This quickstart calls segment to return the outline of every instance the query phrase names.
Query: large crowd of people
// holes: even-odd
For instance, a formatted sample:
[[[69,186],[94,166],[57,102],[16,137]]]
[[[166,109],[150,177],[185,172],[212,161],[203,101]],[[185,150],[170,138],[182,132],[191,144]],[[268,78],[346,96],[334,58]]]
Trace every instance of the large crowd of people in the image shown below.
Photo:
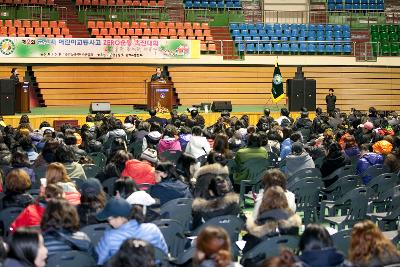
[[[151,222],[161,219],[160,206],[177,199],[192,199],[192,212],[187,231],[195,230],[209,220],[218,216],[233,215],[244,222],[239,239],[246,242],[241,252],[243,256],[262,242],[275,236],[286,235],[300,237],[296,251],[285,250],[275,257],[266,256],[254,262],[240,262],[245,266],[287,266],[381,266],[400,263],[400,253],[375,224],[368,220],[360,221],[353,226],[348,250],[344,254],[336,248],[326,227],[320,224],[305,225],[296,210],[296,195],[287,188],[288,177],[304,169],[319,167],[326,188],[335,183],[338,177],[330,175],[343,166],[353,164],[364,185],[374,178],[364,172],[371,166],[386,165],[391,173],[400,172],[400,117],[394,112],[379,112],[372,106],[366,114],[353,108],[349,115],[335,108],[328,114],[317,108],[315,117],[311,120],[307,109],[302,109],[299,118],[294,119],[286,108],[282,108],[279,118],[273,119],[269,109],[265,109],[256,125],[250,125],[248,116],[236,117],[224,111],[214,124],[206,127],[204,119],[197,110],[182,114],[172,111],[169,119],[160,118],[154,110],[150,111],[151,118],[142,121],[135,115],[127,116],[123,122],[112,115],[97,114],[87,116],[85,124],[78,128],[65,124],[57,132],[48,122],[42,122],[39,129],[32,129],[27,115],[23,115],[17,128],[6,124],[0,116],[0,189],[2,196],[0,203],[2,209],[19,208],[20,212],[10,225],[3,225],[4,241],[0,243],[0,259],[5,267],[18,266],[46,266],[46,258],[68,251],[81,251],[93,258],[100,266],[156,266],[161,263],[155,256],[155,249],[169,255],[169,245],[159,228]],[[195,248],[189,263],[195,266],[239,266],[235,241],[227,231],[218,226],[208,226],[199,232],[195,240],[188,239],[184,249]],[[252,192],[255,207],[250,213],[244,210],[239,193],[241,181],[245,180],[253,167],[249,162],[256,160],[269,162],[270,156],[279,159],[279,166],[267,166],[259,177],[262,189],[258,192]],[[94,243],[81,228],[106,221],[111,227],[106,230],[98,242]],[[96,175],[88,175],[87,166],[98,166]]]

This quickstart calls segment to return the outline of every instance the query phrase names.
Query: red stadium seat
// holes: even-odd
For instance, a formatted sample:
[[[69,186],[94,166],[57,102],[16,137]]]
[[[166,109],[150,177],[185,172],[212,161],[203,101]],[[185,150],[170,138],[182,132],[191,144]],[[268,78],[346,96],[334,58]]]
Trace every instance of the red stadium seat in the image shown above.
[[[104,27],[108,29],[112,28],[113,27],[113,23],[111,21],[107,21],[104,23]]]
[[[108,0],[108,6],[115,6],[116,4],[115,0]]]
[[[88,23],[87,27],[90,29],[96,28],[96,24],[95,21],[88,21]]]
[[[198,40],[204,41],[204,38],[206,37],[202,36],[195,36],[195,39]]]
[[[121,39],[121,36],[117,35],[113,36],[114,39]]]
[[[209,29],[209,24],[207,23],[202,23],[201,26],[201,28],[205,30],[208,29]]]
[[[123,29],[127,29],[130,28],[130,23],[128,22],[122,22],[121,26]]]
[[[135,35],[130,37],[132,38],[130,39],[139,39],[139,37]]]
[[[141,36],[141,39],[150,39],[150,37],[148,36]]]
[[[41,26],[42,28],[46,28],[49,27],[49,22],[47,21],[41,21]]]
[[[104,21],[97,21],[96,24],[96,28],[104,28]]]
[[[31,22],[28,20],[23,20],[22,23],[22,27],[27,28],[27,27],[31,27]]]
[[[139,28],[137,29],[135,29],[135,34],[133,34],[139,36],[143,35],[143,30]]]
[[[200,23],[194,22],[193,25],[193,29],[198,30],[196,29],[201,29]]]
[[[163,36],[168,36],[168,29],[161,29],[160,31],[160,35]]]
[[[100,35],[108,35],[108,29],[104,28],[101,28],[100,31]]]
[[[8,27],[4,26],[0,27],[0,34],[3,35],[3,36],[8,34]]]
[[[159,29],[157,28],[155,29],[151,29],[151,35],[157,35],[157,37],[160,33]]]
[[[169,36],[169,39],[177,39],[177,36]]]
[[[151,39],[159,39],[159,36],[154,35],[149,38]]]
[[[152,7],[156,7],[157,5],[156,1],[149,1],[148,5]]]
[[[49,27],[53,28],[57,28],[58,26],[58,25],[57,21],[50,21],[49,23]]]
[[[169,29],[168,31],[168,35],[171,36],[176,36],[177,34],[176,29]]]
[[[75,4],[77,5],[75,6],[82,6],[83,4],[83,0],[76,0]]]
[[[166,28],[166,26],[165,22],[158,22],[158,28],[159,28],[161,29]]]
[[[130,36],[125,36],[127,35],[123,36],[122,35],[122,39],[130,39]]]
[[[166,36],[160,36],[159,39],[168,39],[168,37]]]
[[[171,29],[175,28],[175,23],[173,22],[168,22],[167,24],[167,28]]]
[[[28,27],[26,28],[25,29],[25,34],[28,35],[33,35],[34,33],[33,32],[33,28],[32,27]]]
[[[92,6],[99,6],[99,0],[92,0],[91,3]]]
[[[137,6],[135,7],[140,6],[140,1],[136,0],[135,0],[133,1],[132,2],[132,6]]]
[[[17,33],[18,35],[22,35],[25,36],[25,28],[21,27],[19,29],[18,27]]]
[[[103,37],[107,39],[112,39],[112,36],[108,35],[107,35]]]
[[[48,38],[54,38],[55,36],[56,35],[50,34],[45,36]]]
[[[46,5],[47,4],[46,0],[38,0],[38,4],[41,5]]]
[[[211,36],[205,36],[205,40],[208,41],[213,41],[213,37]]]
[[[139,28],[139,23],[137,22],[132,22],[131,27],[132,28],[137,29],[135,28]]]
[[[70,32],[68,28],[62,28],[61,33],[62,35],[67,36],[65,35],[70,35]]]
[[[126,0],[125,2],[125,6],[133,6],[133,4],[131,0]],[[124,38],[124,37],[123,36],[123,38]]]
[[[5,20],[4,22],[4,26],[8,27],[12,27],[13,25],[13,21],[11,20]]]
[[[117,0],[116,3],[117,6],[124,6],[124,0]]]
[[[121,28],[121,22],[119,21],[114,21],[113,25],[114,29],[115,27],[116,29]]]
[[[109,32],[108,34],[112,36],[118,35],[117,34],[117,32],[115,28],[111,28],[110,27]]]
[[[211,31],[209,30],[204,30],[203,33],[204,36],[211,36]]]
[[[186,36],[194,36],[193,31],[192,29],[187,29],[186,32]]]
[[[22,23],[21,20],[17,20],[19,19],[15,20],[14,21],[14,25],[13,26],[18,28],[21,27],[22,27]]]
[[[196,29],[194,35],[197,36],[203,36],[203,34],[201,29]]]
[[[151,30],[146,28],[146,29],[143,30],[143,35],[146,36],[151,36]]]
[[[45,27],[47,28],[43,28],[43,34],[48,35],[52,34],[52,31],[50,27]]]
[[[64,36],[62,35],[56,35],[56,38],[64,38]]]
[[[150,5],[149,4],[147,0],[141,0],[140,2],[140,6],[146,7]]]
[[[66,27],[66,21],[58,21],[58,26],[59,28],[63,28]]]
[[[34,28],[34,34],[38,35],[42,35],[43,33],[43,29],[41,27],[38,27]]]
[[[197,38],[194,36],[187,36],[187,39],[190,40],[194,40]]]
[[[33,28],[40,27],[40,25],[39,21],[34,20],[34,21],[31,22],[31,25]]]
[[[207,51],[207,45],[206,44],[202,42],[201,44],[200,42],[200,50],[203,51]]]
[[[163,1],[158,1],[157,5],[160,7],[164,7],[165,6],[165,2]]]
[[[46,2],[48,6],[54,6],[54,0],[47,0],[47,2]]]
[[[126,35],[126,30],[122,28],[118,28],[117,30],[117,34],[121,36]]]
[[[130,28],[126,30],[126,35],[131,36],[135,35],[135,30]]]
[[[151,21],[149,25],[151,29],[158,28],[158,26],[157,22],[153,21]]]
[[[100,35],[99,29],[95,28],[94,27],[91,31],[91,35],[93,36],[97,36]]]
[[[147,22],[140,22],[139,26],[140,24],[140,28],[144,29],[148,27],[148,26]]]
[[[187,29],[192,29],[192,26],[190,22],[185,22],[184,24],[184,28]]]
[[[178,29],[177,34],[177,36],[186,36],[185,31],[184,29]]]
[[[217,51],[216,48],[216,44],[214,43],[209,43],[208,46],[208,51],[212,52],[216,52]]]
[[[107,0],[100,0],[99,3],[100,6],[107,6],[108,4]]]
[[[61,31],[60,28],[52,28],[52,34],[55,35],[61,35]]]
[[[86,6],[91,6],[92,4],[91,0],[83,0],[83,5]]]

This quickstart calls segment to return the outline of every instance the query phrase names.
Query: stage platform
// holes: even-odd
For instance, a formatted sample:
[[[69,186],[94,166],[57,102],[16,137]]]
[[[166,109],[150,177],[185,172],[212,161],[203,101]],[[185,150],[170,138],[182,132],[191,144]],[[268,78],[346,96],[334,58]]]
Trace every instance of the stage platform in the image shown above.
[[[65,106],[59,107],[42,107],[32,108],[30,113],[25,113],[29,116],[31,125],[34,129],[38,128],[41,122],[46,121],[53,125],[54,120],[78,120],[78,125],[83,125],[85,122],[85,117],[89,114],[89,108],[86,106]],[[258,122],[259,117],[263,115],[263,109],[266,107],[270,108],[272,112],[272,117],[277,118],[280,116],[279,110],[284,106],[275,105],[263,106],[249,106],[237,105],[232,107],[231,116],[241,117],[243,115],[247,114],[250,119],[250,124],[254,125]],[[123,121],[126,116],[131,115],[136,115],[143,119],[147,119],[149,116],[147,111],[135,109],[130,105],[111,105],[111,111],[115,116]],[[204,116],[207,126],[211,125],[216,122],[221,113],[217,112],[213,112],[205,113],[201,110],[200,114]],[[6,124],[14,127],[18,127],[19,120],[22,114],[17,114],[12,116],[3,116]],[[188,106],[180,106],[178,109],[178,113],[185,113],[189,114],[187,110]],[[170,118],[169,112],[164,114],[157,114],[161,117]],[[295,112],[290,115],[295,118],[299,117],[299,112]],[[314,113],[310,113],[310,117],[314,118]]]

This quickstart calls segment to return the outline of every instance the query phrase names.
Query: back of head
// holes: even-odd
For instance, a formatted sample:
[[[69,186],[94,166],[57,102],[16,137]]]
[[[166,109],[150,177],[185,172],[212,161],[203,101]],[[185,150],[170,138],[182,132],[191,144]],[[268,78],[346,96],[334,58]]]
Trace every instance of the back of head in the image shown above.
[[[198,253],[195,253],[194,261],[198,264],[204,259],[212,259],[212,256],[222,252],[227,253],[228,259],[230,259],[230,255],[231,253],[230,249],[231,245],[229,236],[225,229],[221,227],[211,226],[207,226],[199,233],[196,242],[196,250],[201,253],[205,253],[203,259],[197,258]],[[218,266],[220,265],[215,265]]]
[[[152,117],[156,116],[157,113],[156,110],[152,109],[150,110],[149,111],[149,115]]]
[[[261,204],[259,210],[259,214],[261,214],[267,211],[274,210],[274,209],[289,210],[288,203],[284,190],[279,186],[271,186],[264,192]]]
[[[57,147],[55,155],[56,157],[56,161],[62,163],[71,163],[75,161],[75,156],[74,152],[72,148],[66,145],[65,145],[62,144]]]
[[[284,116],[288,117],[290,113],[289,112],[287,108],[281,108],[281,112],[280,110],[282,116]]]
[[[148,267],[154,267],[156,266],[154,254],[154,250],[153,246],[146,241],[133,238],[131,238],[124,241],[121,246],[117,252],[112,258],[109,265],[111,267],[129,267],[133,266]]]
[[[130,177],[123,177],[118,179],[117,179],[114,184],[114,190],[113,194],[114,196],[118,194],[119,194],[119,196],[126,199],[128,197],[134,192],[138,191],[139,190],[137,185],[134,180]]]
[[[333,247],[333,242],[328,231],[322,226],[317,224],[309,224],[303,233],[300,239],[299,243],[299,247],[300,251],[320,250],[325,248],[332,247]]]
[[[272,169],[270,169],[265,172],[262,179],[265,190],[266,189],[273,186],[280,186],[285,192],[286,190],[287,182],[287,178],[285,174],[280,170],[276,168]]]
[[[261,139],[259,134],[255,133],[248,135],[248,138],[247,147],[252,148],[257,148],[261,146]]]
[[[194,126],[192,129],[192,134],[196,136],[201,136],[202,132],[202,131],[201,127],[197,126]]]
[[[5,184],[7,191],[17,193],[24,193],[28,190],[29,190],[31,186],[31,182],[30,178],[28,174],[24,169],[20,168],[16,168],[16,169],[11,170],[7,175],[5,179]]]
[[[23,266],[36,266],[35,261],[38,254],[40,238],[39,232],[29,229],[24,228],[20,228],[12,235],[8,243],[9,252],[8,253],[8,257],[16,260],[23,264]],[[0,247],[4,247],[3,245]]]
[[[43,215],[41,223],[41,230],[44,231],[55,230],[59,230],[63,229],[70,232],[75,232],[79,230],[79,217],[76,208],[70,204],[67,200],[61,199],[50,199],[47,204],[46,209]]]
[[[301,141],[301,134],[298,132],[294,132],[296,133],[292,133],[290,136],[290,140],[293,142],[296,142]]]
[[[264,111],[264,115],[268,117],[269,115],[270,117],[270,109],[269,108],[265,108]]]

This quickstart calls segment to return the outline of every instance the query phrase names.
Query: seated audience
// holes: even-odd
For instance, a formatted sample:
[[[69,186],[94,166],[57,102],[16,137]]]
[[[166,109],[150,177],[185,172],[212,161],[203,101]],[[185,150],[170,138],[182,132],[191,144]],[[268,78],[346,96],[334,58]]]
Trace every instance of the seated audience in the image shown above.
[[[79,206],[77,206],[77,210],[80,220],[80,226],[81,228],[87,225],[94,224],[98,223],[96,216],[97,213],[104,208],[107,198],[106,194],[103,190],[102,184],[95,178],[88,178],[80,187],[81,197]]]
[[[165,129],[163,135],[163,137],[159,142],[157,146],[158,155],[165,151],[171,151],[169,150],[176,151],[181,151],[181,146],[179,141],[176,137],[178,134],[176,127],[170,124],[165,127]]]
[[[256,221],[252,217],[248,218],[246,225],[248,232],[249,233],[242,238],[247,242],[242,252],[245,253],[267,238],[278,235],[298,235],[299,229],[302,223],[300,217],[289,208],[285,193],[281,187],[277,186],[271,186],[264,193],[262,201],[258,213]]]
[[[63,164],[56,162],[49,164],[46,173],[46,181],[47,185],[52,184],[56,184],[62,188],[65,195],[66,200],[73,205],[79,205],[81,196],[75,185],[67,174],[66,170]]]
[[[241,266],[241,265],[232,261],[231,243],[230,238],[226,230],[220,227],[209,226],[201,230],[196,240],[196,251],[194,252],[193,259],[194,266],[198,266],[207,267],[207,266],[230,267]]]
[[[302,143],[300,142],[296,142],[292,144],[292,151],[286,158],[286,162],[285,171],[286,173],[289,177],[299,171],[304,169],[311,168],[315,168],[315,165],[313,160],[311,156],[305,151]]]
[[[398,266],[400,263],[400,254],[395,245],[387,238],[383,234],[377,226],[373,222],[366,220],[355,224],[352,230],[349,252],[349,260],[357,266],[363,267],[394,266]]]
[[[56,160],[55,161],[56,150],[59,145],[60,144],[58,140],[54,139],[50,139],[45,142],[45,143],[41,152],[33,164],[33,166],[35,173],[45,173],[47,166],[51,163],[55,162]],[[39,179],[45,177],[36,177]]]
[[[109,267],[131,267],[135,266],[146,267],[157,267],[154,252],[154,248],[151,244],[146,241],[138,239],[133,238],[129,238],[123,242],[117,253],[112,257],[109,263]]]
[[[324,158],[320,169],[321,171],[322,177],[326,177],[330,175],[335,171],[340,168],[350,163],[350,161],[346,156],[342,150],[339,144],[335,142],[329,144],[327,156]],[[338,178],[337,176],[336,176],[331,179],[327,180],[324,180],[324,183],[325,187],[328,187],[335,182]]]
[[[5,186],[6,188],[5,195],[2,199],[2,205],[3,209],[13,207],[17,207],[24,208],[33,203],[34,203],[34,198],[30,195],[28,191],[31,186],[31,181],[28,175],[24,169],[19,168],[10,171],[7,175],[5,179]]]
[[[395,136],[397,137],[394,137],[393,142],[394,148],[391,153],[387,155],[384,161],[384,165],[388,166],[390,170],[390,172],[397,173],[400,171],[400,138],[399,136]]]
[[[59,145],[56,150],[56,161],[64,165],[65,168],[69,177],[73,178],[86,179],[86,176],[83,168],[82,165],[77,162],[76,161],[75,155],[73,149],[65,145]]]
[[[370,145],[366,144],[362,144],[364,145],[361,145],[361,152],[360,150],[361,155],[360,158],[357,163],[356,170],[356,174],[361,175],[363,174],[362,179],[364,184],[366,184],[374,177],[372,177],[368,175],[364,175],[363,176],[364,172],[371,166],[378,165],[380,165],[384,163],[383,155],[372,152],[370,152]]]
[[[192,198],[192,195],[189,189],[189,185],[184,183],[180,178],[180,176],[178,175],[172,162],[162,162],[158,163],[155,169],[155,174],[156,184],[150,187],[149,194],[154,198],[159,199],[161,206],[171,200],[179,198]]]
[[[125,199],[113,197],[107,203],[104,209],[100,212],[96,216],[99,221],[106,221],[114,228],[106,231],[98,244],[96,250],[98,257],[98,264],[101,265],[108,261],[113,255],[115,255],[124,241],[130,238],[142,239],[165,252],[167,255],[168,249],[163,236],[161,232],[156,225],[149,223],[142,223],[142,219],[143,214],[138,214],[137,210],[133,212],[129,203]]]
[[[34,162],[38,156],[38,154],[35,150],[34,146],[32,143],[32,139],[28,136],[24,136],[19,139],[19,143],[22,149],[27,155],[30,163]]]
[[[155,184],[155,173],[154,166],[157,161],[157,151],[148,147],[141,155],[140,158],[141,160],[132,159],[125,161],[125,167],[122,172],[120,176],[128,176],[132,178],[137,185],[144,184]]]
[[[239,202],[239,195],[233,192],[232,186],[228,177],[229,174],[227,166],[223,167],[218,162],[210,165],[206,165],[202,167],[195,173],[194,180],[196,181],[195,190],[195,198],[192,205],[193,219],[193,223],[192,227],[195,228],[199,226],[202,222],[217,216],[228,215],[237,215],[240,213]]]
[[[46,187],[44,195],[39,196],[35,203],[28,205],[17,217],[11,224],[10,229],[11,232],[14,232],[20,228],[30,228],[35,227],[39,228],[47,203],[50,199],[54,199],[63,198],[63,192],[62,188],[54,184],[51,184]]]
[[[208,154],[211,150],[210,145],[206,138],[207,137],[202,136],[202,129],[198,126],[196,126],[192,128],[192,136],[186,147],[186,148],[185,152],[191,155],[197,159],[199,160],[202,157]]]
[[[354,136],[350,135],[348,135],[344,137],[344,151],[347,157],[349,158],[353,158],[358,159],[360,156],[360,151],[358,147],[355,139]]]
[[[10,171],[16,169],[22,169],[28,174],[32,184],[34,184],[36,180],[35,174],[33,170],[30,162],[26,153],[21,151],[16,151],[12,153],[11,163],[11,167],[6,170],[5,174],[6,174]]]
[[[297,132],[293,133],[292,133],[289,138],[286,138],[282,143],[280,147],[281,148],[280,155],[281,160],[283,160],[291,153],[292,145],[295,142],[301,142],[301,134]]]
[[[50,199],[48,202],[42,218],[40,227],[43,234],[45,246],[48,250],[48,255],[50,256],[68,251],[76,250],[84,252],[94,256],[93,247],[89,238],[85,233],[79,231],[79,217],[76,208],[67,201],[63,199]]]
[[[336,249],[328,231],[324,227],[320,225],[314,224],[309,224],[305,230],[300,239],[299,246],[299,250],[301,251],[301,255],[299,257],[301,264],[295,265],[297,266],[322,267],[320,266],[331,267],[347,267],[354,266],[349,262],[348,262],[343,254]]]
[[[287,189],[287,177],[283,172],[278,169],[270,169],[265,172],[262,179],[262,183],[265,189],[261,189],[258,194],[255,201],[253,213],[253,218],[256,219],[259,213],[259,209],[263,198],[264,192],[269,188],[273,186],[279,186],[284,190],[285,194],[288,204],[289,209],[294,212],[296,211],[295,195]]]
[[[121,177],[122,173],[123,172],[125,168],[125,164],[128,160],[132,160],[132,155],[128,152],[124,150],[119,150],[115,152],[115,153],[111,158],[109,162],[106,164],[105,168],[96,175],[96,179],[97,178],[102,182],[108,179],[108,178],[117,177]]]
[[[46,267],[46,260],[48,256],[48,251],[44,244],[43,236],[39,232],[27,229],[20,229],[12,235],[10,240],[8,243],[8,254],[2,266],[5,267],[25,267],[29,266],[36,267]]]

